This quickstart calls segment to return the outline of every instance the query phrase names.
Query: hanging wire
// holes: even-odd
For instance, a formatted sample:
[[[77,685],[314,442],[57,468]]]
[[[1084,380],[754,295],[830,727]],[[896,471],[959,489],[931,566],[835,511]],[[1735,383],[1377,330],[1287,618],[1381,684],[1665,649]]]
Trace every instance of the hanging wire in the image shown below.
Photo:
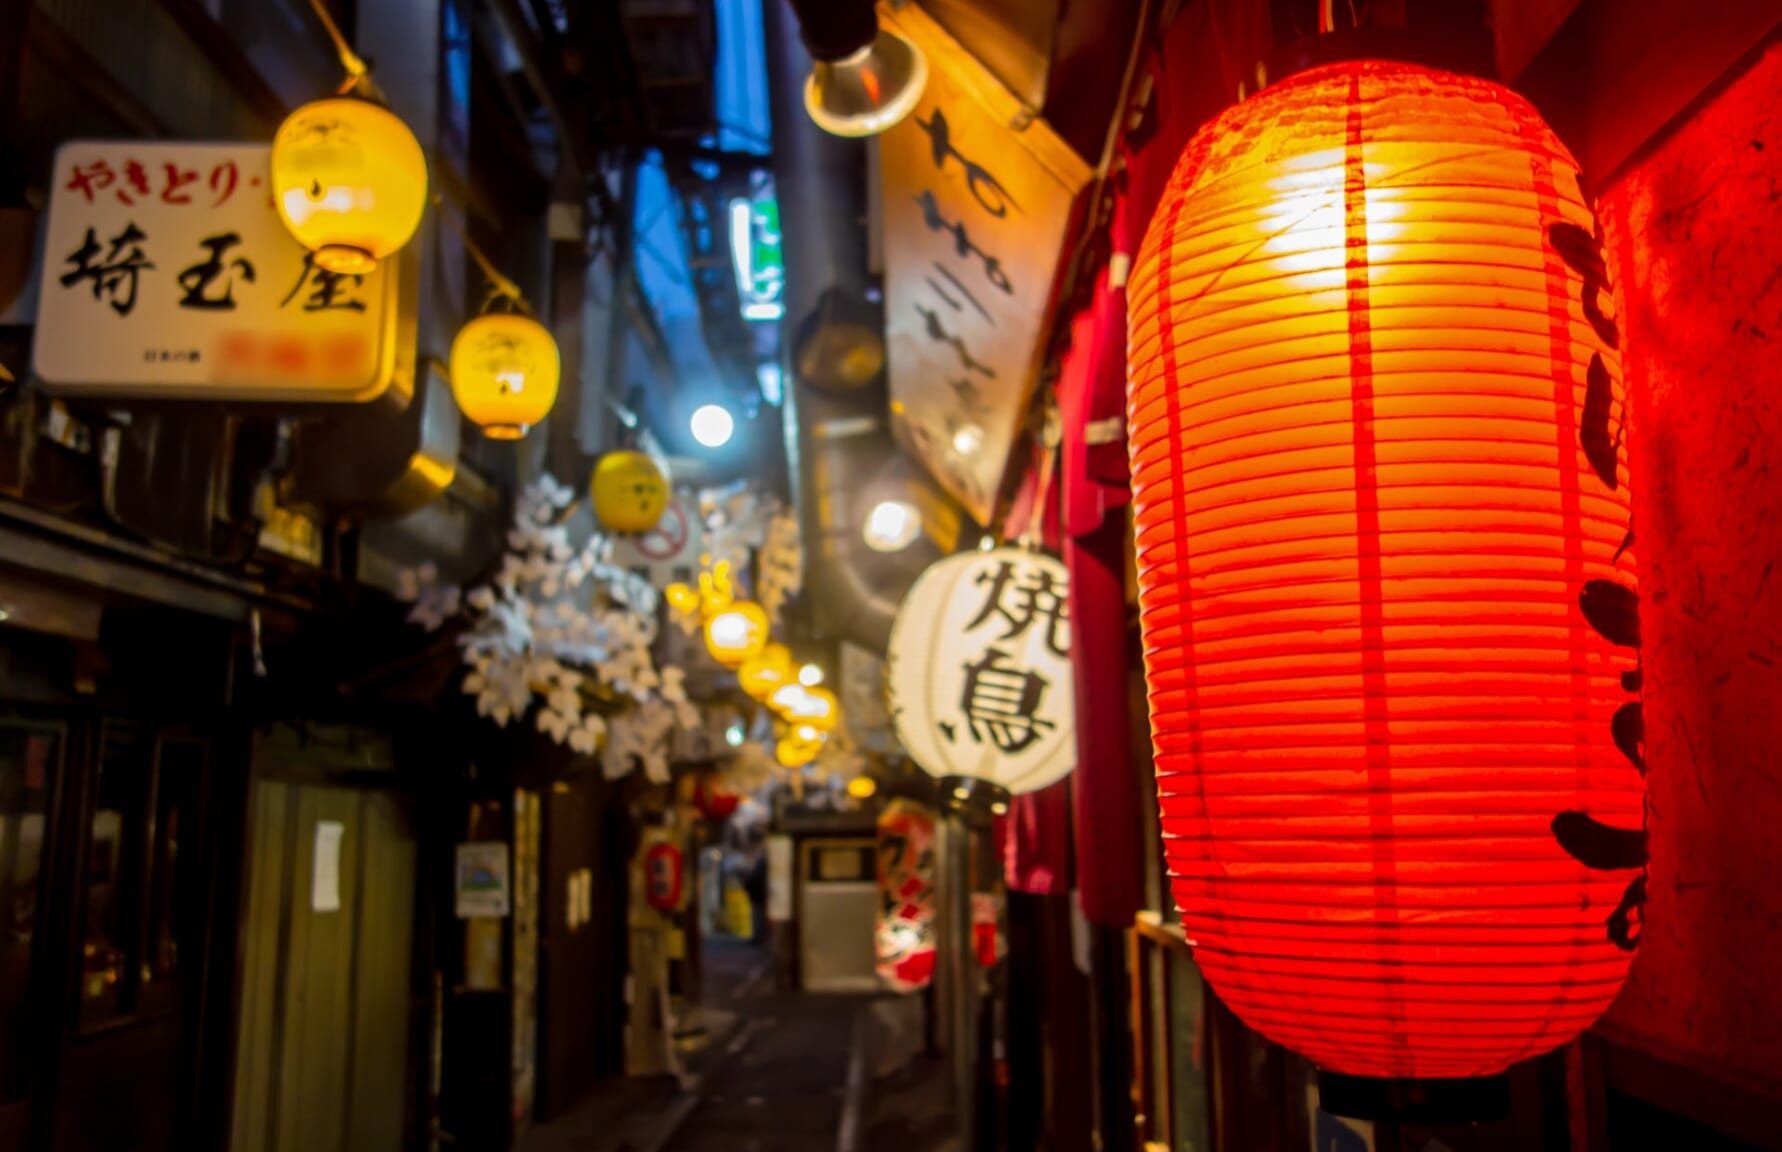
[[[1041,448],[1038,476],[1031,510],[1019,540],[1020,547],[1028,551],[1036,551],[1043,541],[1044,522],[1049,504],[1050,493],[1062,432],[1061,416],[1054,402],[1048,396],[1041,428],[1036,436]]]
[[[489,282],[489,293],[480,311],[487,312],[498,299],[504,301],[520,313],[530,315],[531,309],[518,285],[495,267],[472,238],[467,228],[458,218],[457,214],[447,210],[443,198],[436,192],[430,199],[439,210],[438,216],[447,222]]]
[[[346,85],[339,90],[346,93],[372,71],[352,48],[340,32],[340,27],[333,19],[333,12],[328,11],[326,0],[310,0],[310,6],[315,12],[315,19],[323,21],[323,28],[335,46],[335,54],[340,56],[340,68],[346,68]]]
[[[371,78],[369,66],[354,50],[336,23],[324,0],[310,0],[310,6],[322,24],[334,47],[339,61],[346,73],[346,77],[338,90],[338,94],[345,95],[356,91],[363,96],[382,102],[384,96]]]

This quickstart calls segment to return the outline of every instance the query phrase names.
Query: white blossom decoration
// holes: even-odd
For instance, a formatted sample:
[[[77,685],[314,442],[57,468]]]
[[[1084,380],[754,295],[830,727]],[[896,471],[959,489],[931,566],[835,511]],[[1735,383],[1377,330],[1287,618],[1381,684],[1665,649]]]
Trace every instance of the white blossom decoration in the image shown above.
[[[647,582],[610,564],[610,543],[597,532],[577,547],[561,519],[574,498],[571,490],[546,474],[519,495],[501,566],[489,582],[467,591],[439,583],[432,564],[401,573],[397,593],[412,605],[408,620],[432,632],[459,615],[469,623],[457,640],[467,669],[462,691],[475,697],[477,713],[504,727],[534,711],[535,729],[582,755],[594,755],[606,742],[605,771],[622,775],[639,763],[652,778],[668,778],[667,742],[674,727],[698,725],[698,712],[687,699],[680,669],[657,669],[652,653],[658,596]],[[611,719],[587,708],[590,690],[616,700],[621,714]]]

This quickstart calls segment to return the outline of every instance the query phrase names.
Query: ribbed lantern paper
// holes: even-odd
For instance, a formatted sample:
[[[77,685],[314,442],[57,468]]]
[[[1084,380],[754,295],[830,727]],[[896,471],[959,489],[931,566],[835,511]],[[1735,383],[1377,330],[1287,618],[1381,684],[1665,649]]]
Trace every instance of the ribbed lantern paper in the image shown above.
[[[1612,295],[1575,163],[1526,101],[1493,84],[1404,65],[1357,61],[1303,73],[1226,112],[1190,141],[1152,224],[1129,282],[1129,425],[1142,621],[1167,864],[1198,962],[1223,999],[1252,1027],[1334,1072],[1376,1078],[1486,1075],[1567,1042],[1604,1012],[1624,978],[1644,896],[1637,608]]]

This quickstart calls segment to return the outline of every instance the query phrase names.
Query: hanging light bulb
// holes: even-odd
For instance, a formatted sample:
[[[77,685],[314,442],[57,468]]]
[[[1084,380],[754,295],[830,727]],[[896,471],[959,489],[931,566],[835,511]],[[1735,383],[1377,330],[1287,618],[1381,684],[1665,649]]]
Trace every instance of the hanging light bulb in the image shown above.
[[[462,412],[492,439],[518,439],[550,413],[558,393],[561,370],[559,350],[551,332],[531,317],[516,313],[486,313],[468,322],[454,340],[450,355],[450,371],[453,394]]]
[[[813,70],[805,85],[805,106],[814,123],[826,131],[845,138],[876,135],[898,123],[914,109],[926,85],[927,64],[920,50],[908,41],[880,28],[871,0],[794,0],[803,39],[813,59]]]

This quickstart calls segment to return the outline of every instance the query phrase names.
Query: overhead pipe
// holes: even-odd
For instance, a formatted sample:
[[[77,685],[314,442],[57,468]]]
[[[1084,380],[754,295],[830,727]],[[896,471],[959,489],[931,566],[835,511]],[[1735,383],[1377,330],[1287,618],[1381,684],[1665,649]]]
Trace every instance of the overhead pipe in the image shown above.
[[[898,566],[867,550],[861,535],[863,479],[892,460],[898,450],[888,431],[883,386],[869,386],[845,393],[824,392],[800,372],[794,347],[786,354],[788,456],[806,552],[805,594],[812,606],[816,625],[827,637],[850,640],[879,653],[885,650],[902,588],[886,585]],[[823,307],[825,296],[865,299],[869,280],[865,175],[866,143],[822,132],[805,111],[803,88],[813,64],[787,0],[765,0],[764,18],[777,197],[781,208],[787,334],[799,333]]]

